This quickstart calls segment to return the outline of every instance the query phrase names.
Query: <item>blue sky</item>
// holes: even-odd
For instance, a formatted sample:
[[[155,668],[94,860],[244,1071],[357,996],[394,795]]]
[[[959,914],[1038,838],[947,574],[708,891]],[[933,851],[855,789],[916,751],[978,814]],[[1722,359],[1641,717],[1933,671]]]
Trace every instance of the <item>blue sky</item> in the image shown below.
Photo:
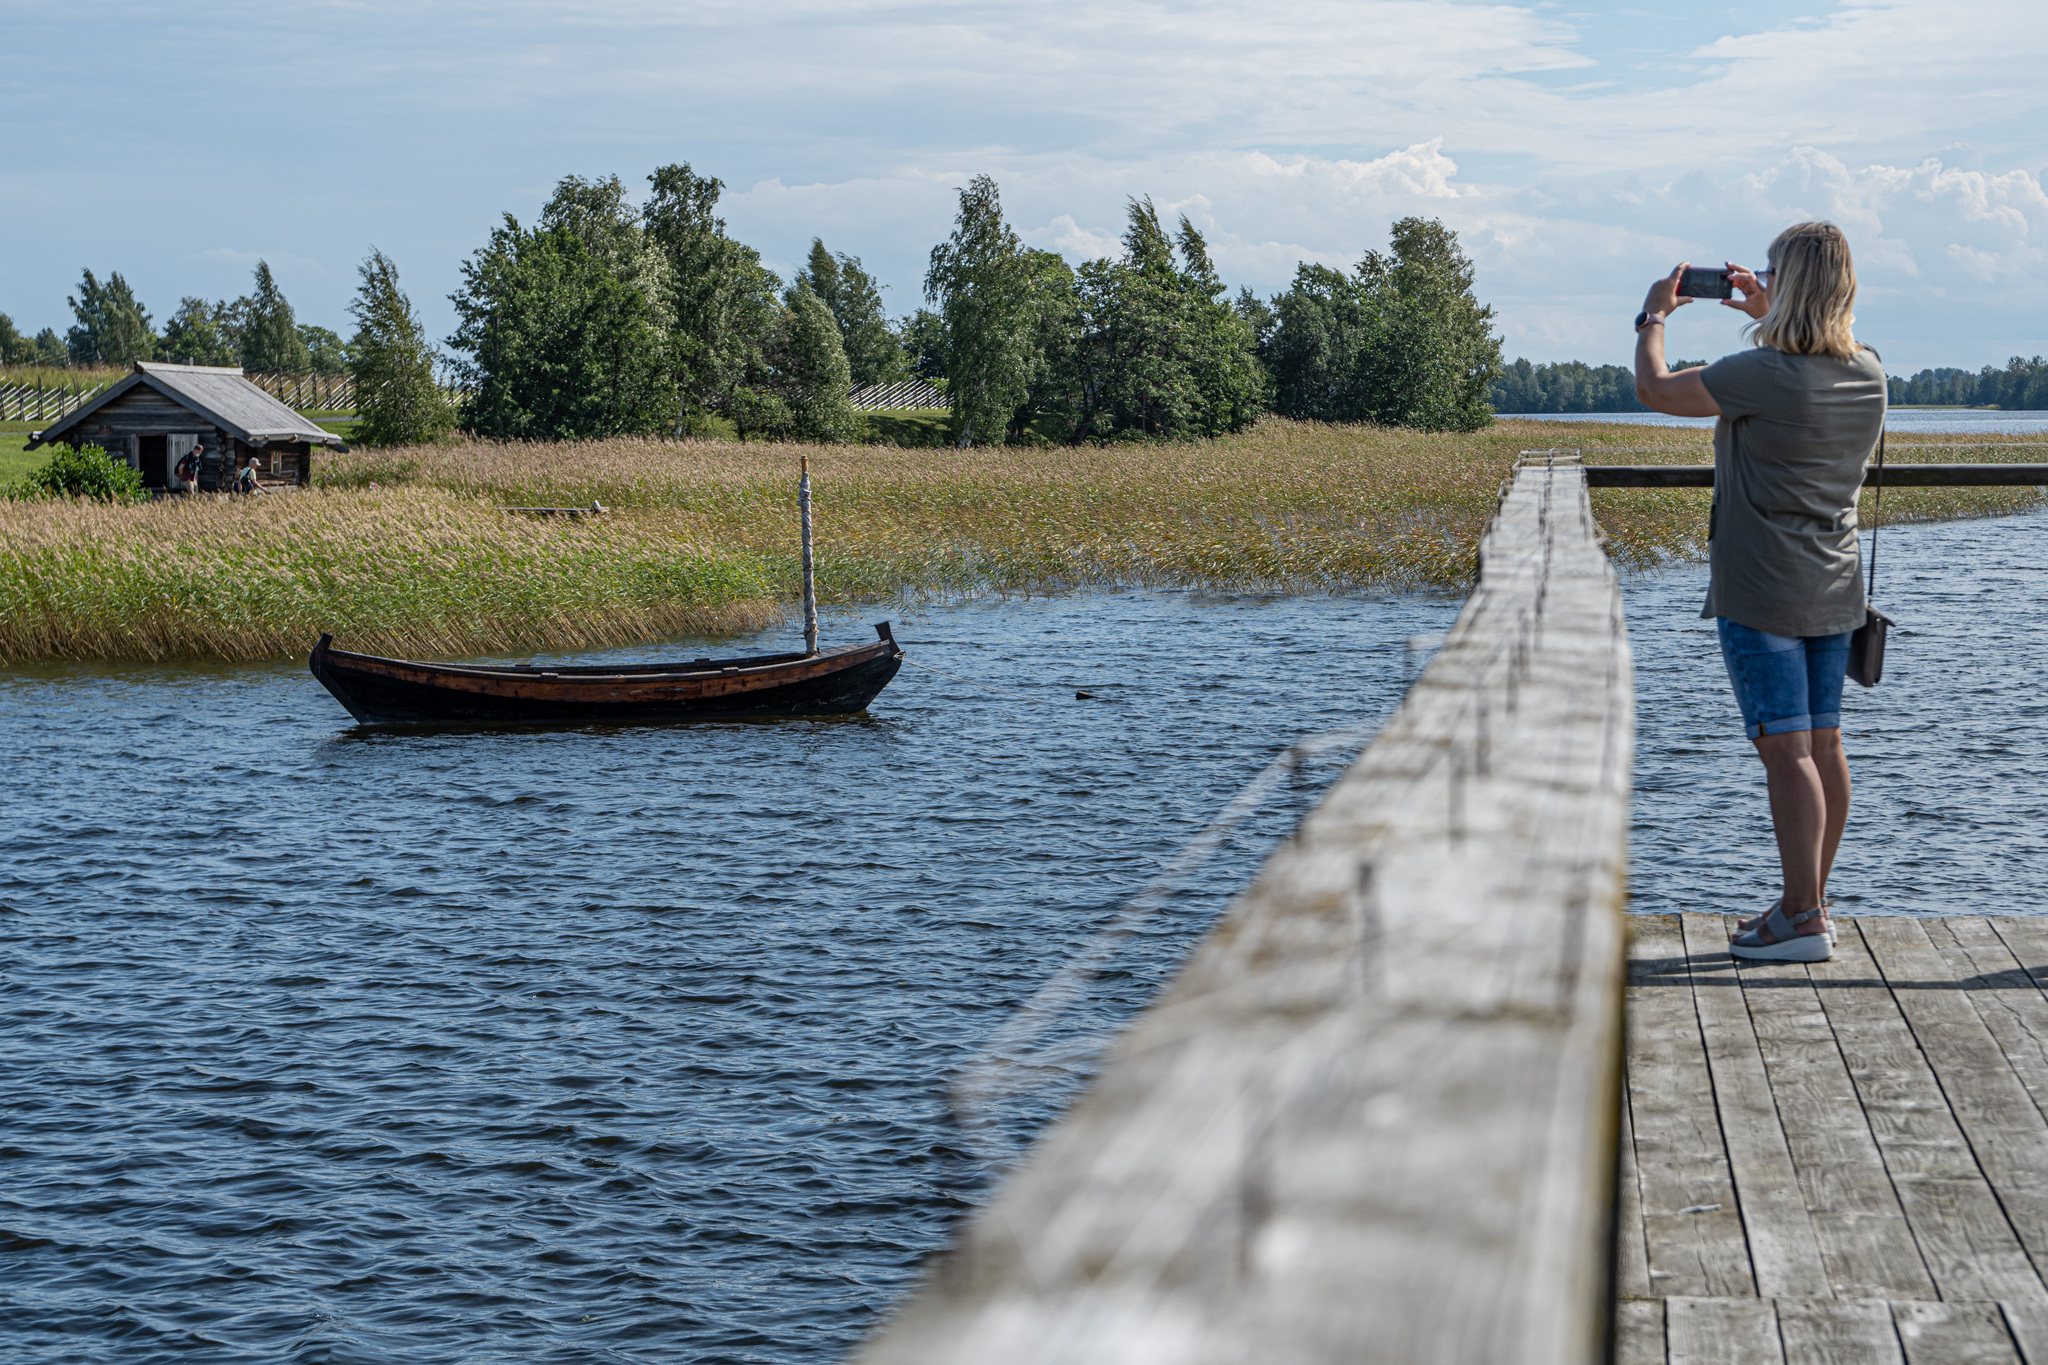
[[[948,231],[958,185],[990,172],[1024,238],[1078,260],[1113,249],[1127,196],[1146,195],[1201,226],[1228,282],[1281,290],[1299,261],[1352,262],[1404,214],[1439,216],[1461,233],[1513,357],[1626,362],[1631,318],[1649,278],[1679,260],[1755,259],[1776,229],[1805,216],[1832,216],[1852,234],[1863,280],[1858,329],[1896,371],[2048,353],[2047,5],[2000,0],[1662,6],[1440,3],[1428,0],[1143,4],[1079,0],[601,3],[190,0],[180,4],[0,3],[0,307],[25,328],[64,327],[80,269],[121,270],[160,318],[184,295],[236,296],[265,257],[304,320],[343,329],[357,263],[373,242],[391,255],[435,336],[446,336],[460,264],[506,211],[529,219],[562,174],[618,175],[636,187],[656,165],[681,160],[726,181],[729,228],[786,274],[816,235],[877,271],[893,313],[916,307],[926,253]],[[1733,313],[1693,307],[1673,330],[1676,353],[1706,357],[1740,344]]]

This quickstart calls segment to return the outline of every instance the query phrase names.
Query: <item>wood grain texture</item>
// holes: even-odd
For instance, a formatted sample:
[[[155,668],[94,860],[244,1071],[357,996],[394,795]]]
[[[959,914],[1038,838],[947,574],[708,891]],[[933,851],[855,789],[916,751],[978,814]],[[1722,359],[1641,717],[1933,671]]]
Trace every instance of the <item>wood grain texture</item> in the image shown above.
[[[1613,574],[1598,546],[1580,468],[1520,468],[1482,542],[1480,581],[1440,650],[1381,733],[1125,1035],[1089,1092],[1042,1140],[909,1304],[864,1351],[867,1362],[1061,1362],[1582,1362],[1605,1342],[1621,1055],[1622,887],[1633,732],[1632,672]]]
[[[2048,1265],[2048,1125],[1944,956],[1935,947],[1921,921],[1907,918],[1869,918],[1858,922],[1862,938],[1878,961],[1992,1192],[2038,1272]],[[2048,1299],[2048,1285],[2036,1280],[2034,1294]],[[1994,1297],[2007,1298],[2015,1291],[2006,1289]]]
[[[1695,965],[1694,994],[1723,1138],[1746,1236],[1757,1293],[1765,1297],[1829,1295],[1831,1286],[1779,1116],[1779,1110],[1752,1025],[1744,990],[1745,972],[1698,972],[1699,964],[1734,961],[1728,951],[1728,926],[1721,916],[1690,913],[1681,917],[1687,957]]]
[[[1649,1276],[1639,1173],[1636,1162],[1632,1119],[1625,1096],[1621,1108],[1619,1187],[1617,1197],[1616,1224],[1617,1247],[1616,1293],[1624,1298],[1649,1296],[1652,1292]]]
[[[2048,486],[2048,464],[1892,464],[1883,469],[1882,483],[1895,487],[1962,486]],[[1588,466],[1589,487],[1712,488],[1714,466],[1611,466]],[[1875,487],[1880,481],[1876,469],[1866,469],[1865,485]]]
[[[2036,1106],[2048,1117],[2048,995],[2014,956],[1992,922],[1978,915],[1922,921],[1931,942],[1944,956],[1958,979],[1969,985],[1967,996]]]
[[[1615,1365],[1663,1365],[1666,1360],[1665,1303],[1662,1299],[1622,1300],[1617,1306]]]
[[[1715,1093],[1695,1006],[1692,973],[1679,920],[1670,916],[1639,916],[1631,919],[1628,1006],[1628,1084],[1652,1294],[1700,1297],[1754,1296],[1757,1290],[1715,1103]]]
[[[1982,1302],[1920,1302],[1893,1303],[1894,1316],[1908,1365],[2023,1365],[1998,1304]]]
[[[1752,963],[1742,968],[1745,998],[1809,1215],[1827,1268],[1834,1296],[1847,1299],[1933,1299],[1937,1293],[1908,1224],[1815,985],[1805,965]],[[1863,989],[1883,990],[1880,982]]]
[[[1780,1299],[1776,1306],[1781,1341],[1787,1365],[1905,1365],[1890,1303],[1879,1300],[1809,1299]]]
[[[1808,966],[1898,1198],[1942,1300],[2033,1299],[2041,1284],[1981,1170],[1914,1035],[1858,931],[1859,922],[1838,919],[1839,940],[1832,961]]]
[[[1778,1365],[1785,1361],[1774,1302],[1768,1299],[1683,1297],[1666,1300],[1667,1359],[1674,1365]]]

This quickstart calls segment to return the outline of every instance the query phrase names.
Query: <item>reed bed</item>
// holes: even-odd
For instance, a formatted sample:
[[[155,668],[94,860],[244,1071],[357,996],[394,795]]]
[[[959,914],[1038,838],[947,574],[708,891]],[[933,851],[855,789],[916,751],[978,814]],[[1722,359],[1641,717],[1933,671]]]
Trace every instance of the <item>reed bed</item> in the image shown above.
[[[1272,420],[1234,437],[1182,445],[1028,448],[821,447],[635,439],[566,444],[466,442],[320,458],[315,489],[249,501],[189,500],[130,509],[22,503],[0,506],[0,660],[47,658],[271,657],[302,652],[323,628],[347,647],[425,656],[588,646],[763,625],[787,610],[797,590],[796,477],[799,455],[809,455],[817,494],[820,597],[829,603],[1132,586],[1248,591],[1461,590],[1472,578],[1477,540],[1519,450],[1570,445],[1609,463],[1704,463],[1711,455],[1704,430],[1504,421],[1478,434],[1435,434]],[[1618,564],[1639,570],[1704,553],[1705,491],[1601,490],[1594,502]],[[1887,521],[1997,515],[2040,505],[2038,489],[1891,490],[1884,507]],[[2028,459],[2041,451],[1988,449],[1981,441],[1955,440],[1911,458],[1949,460]],[[535,521],[498,512],[501,506],[591,506],[610,508],[603,518]]]
[[[0,662],[51,659],[267,658],[303,654],[323,629],[353,648],[431,656],[631,643],[655,635],[740,629],[776,619],[775,583],[760,564],[704,550],[665,515],[626,522],[526,522],[439,489],[415,488],[167,501],[133,508],[83,502],[0,502]]]

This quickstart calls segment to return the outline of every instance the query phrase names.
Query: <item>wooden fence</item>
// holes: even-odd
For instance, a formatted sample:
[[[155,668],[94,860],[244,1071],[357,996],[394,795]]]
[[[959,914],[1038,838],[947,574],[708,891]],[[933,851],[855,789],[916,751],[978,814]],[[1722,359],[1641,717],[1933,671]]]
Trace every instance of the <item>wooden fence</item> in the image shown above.
[[[1542,452],[1520,462],[1482,542],[1479,582],[1441,648],[1377,738],[1197,949],[1175,982],[1123,1037],[1095,1084],[969,1226],[920,1292],[864,1351],[867,1365],[1135,1365],[1330,1362],[1594,1362],[1607,1341],[1625,954],[1621,908],[1633,745],[1633,676],[1617,583],[1602,551],[1577,458]]]
[[[872,385],[850,389],[849,401],[856,410],[874,411],[946,408],[948,404],[947,396],[928,381],[917,379],[886,385]]]
[[[348,375],[245,373],[244,378],[298,411],[352,411],[357,403],[353,378]],[[0,421],[31,421],[60,419],[92,399],[108,385],[99,383],[60,386],[32,385],[0,385]],[[468,391],[455,383],[440,385],[451,402],[459,402]]]
[[[61,418],[87,401],[105,386],[101,384],[66,386],[24,385],[0,385],[0,421],[31,421]]]
[[[346,375],[244,373],[247,380],[298,411],[349,411],[355,408],[355,388],[352,376]]]

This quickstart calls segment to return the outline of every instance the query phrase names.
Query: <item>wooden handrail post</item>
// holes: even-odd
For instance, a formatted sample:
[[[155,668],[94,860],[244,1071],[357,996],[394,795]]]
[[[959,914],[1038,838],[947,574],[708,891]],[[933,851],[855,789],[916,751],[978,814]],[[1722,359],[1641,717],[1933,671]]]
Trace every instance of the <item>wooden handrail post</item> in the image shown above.
[[[1482,542],[1479,581],[1440,649],[1379,735],[1195,951],[1175,981],[1126,1032],[1091,1089],[1039,1143],[902,1311],[865,1349],[866,1365],[1173,1365],[1470,1362],[1576,1365],[1601,1358],[1611,1300],[1607,1268],[1615,1185],[1625,948],[1622,910],[1633,741],[1633,672],[1616,580],[1599,544],[1580,464],[1547,451],[1520,461]]]

